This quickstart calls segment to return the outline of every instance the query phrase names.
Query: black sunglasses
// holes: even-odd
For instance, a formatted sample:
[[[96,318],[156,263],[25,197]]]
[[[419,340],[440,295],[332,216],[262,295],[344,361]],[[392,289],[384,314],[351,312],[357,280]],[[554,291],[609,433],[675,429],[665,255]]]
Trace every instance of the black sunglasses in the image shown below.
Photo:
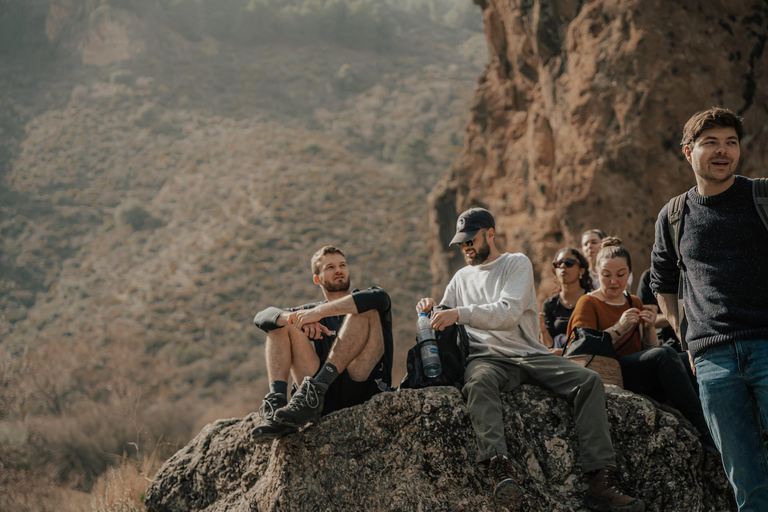
[[[566,268],[570,268],[577,264],[578,264],[578,260],[577,260],[573,258],[568,258],[560,260],[556,261],[553,261],[552,264],[554,268],[558,268],[562,265],[565,264]]]
[[[468,247],[473,247],[475,242],[474,243],[474,238],[478,237],[477,236],[476,234],[473,238],[460,244],[461,247],[465,246]],[[486,231],[482,230],[477,234],[481,234],[484,235]]]

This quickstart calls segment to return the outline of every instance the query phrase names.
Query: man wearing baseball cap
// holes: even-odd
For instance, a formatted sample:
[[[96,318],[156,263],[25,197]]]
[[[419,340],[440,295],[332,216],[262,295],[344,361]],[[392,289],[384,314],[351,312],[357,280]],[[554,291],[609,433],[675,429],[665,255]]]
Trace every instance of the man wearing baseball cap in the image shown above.
[[[456,233],[450,245],[459,245],[467,265],[456,273],[448,285],[441,302],[446,309],[435,312],[431,320],[432,327],[440,331],[455,323],[464,325],[470,341],[470,349],[463,390],[477,441],[477,462],[488,467],[495,486],[494,496],[510,508],[520,503],[524,491],[514,477],[505,439],[501,393],[511,391],[522,383],[533,383],[549,389],[573,404],[582,468],[590,477],[585,505],[595,510],[608,511],[638,512],[646,510],[644,502],[627,494],[621,486],[610,436],[603,385],[598,374],[566,359],[552,354],[539,341],[539,323],[533,271],[530,260],[522,253],[500,253],[495,243],[495,220],[484,208],[473,208],[462,213],[457,222]],[[437,305],[432,298],[422,298],[416,306],[417,312],[429,312]]]

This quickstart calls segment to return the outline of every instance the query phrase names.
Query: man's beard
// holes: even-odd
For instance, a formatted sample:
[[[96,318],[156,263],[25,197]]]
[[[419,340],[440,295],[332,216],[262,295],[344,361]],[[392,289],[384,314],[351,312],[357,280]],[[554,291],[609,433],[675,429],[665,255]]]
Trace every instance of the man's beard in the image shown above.
[[[323,288],[328,292],[339,292],[348,291],[350,285],[350,281],[348,278],[347,280],[337,281],[333,281],[330,283],[323,283]]]
[[[470,265],[474,266],[479,265],[483,263],[487,260],[489,256],[491,251],[490,247],[487,243],[483,243],[481,246],[477,245],[474,247],[475,251],[474,257],[464,253],[465,261]]]

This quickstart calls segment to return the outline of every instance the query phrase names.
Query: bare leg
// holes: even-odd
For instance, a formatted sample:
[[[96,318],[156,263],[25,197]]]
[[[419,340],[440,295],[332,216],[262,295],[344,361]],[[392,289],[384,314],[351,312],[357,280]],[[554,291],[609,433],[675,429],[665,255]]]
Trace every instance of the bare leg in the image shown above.
[[[292,325],[287,326],[268,332],[265,354],[267,363],[267,370],[269,381],[273,382],[277,380],[287,382],[291,373],[295,382],[300,384],[305,376],[313,375],[319,367],[319,360],[311,341],[303,332]]]
[[[366,380],[384,353],[384,343],[379,314],[375,309],[365,313],[347,316],[328,357],[328,362],[332,363],[341,373],[346,369],[352,380],[361,382]]]

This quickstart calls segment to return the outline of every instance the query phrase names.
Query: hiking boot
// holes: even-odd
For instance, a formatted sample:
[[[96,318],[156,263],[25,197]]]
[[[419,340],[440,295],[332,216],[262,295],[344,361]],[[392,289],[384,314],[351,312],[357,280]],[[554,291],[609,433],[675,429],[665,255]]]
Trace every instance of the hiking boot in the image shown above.
[[[290,401],[287,405],[275,411],[273,420],[282,425],[286,425],[298,428],[315,421],[319,419],[322,411],[324,402],[324,395],[328,388],[328,384],[321,381],[317,381],[310,377],[305,377],[301,385],[293,395]]]
[[[494,491],[494,498],[507,507],[515,507],[520,503],[523,493],[523,489],[514,478],[512,464],[508,457],[504,455],[497,455],[490,459],[489,468],[489,474],[495,486]]]
[[[258,440],[278,438],[297,431],[295,428],[284,425],[277,424],[273,419],[274,414],[277,409],[285,406],[288,402],[285,394],[279,393],[268,393],[265,397],[259,410],[258,415],[260,419],[260,424],[251,431],[252,437]]]
[[[623,489],[619,480],[618,469],[614,466],[607,466],[593,473],[590,479],[588,491],[585,500],[585,506],[594,511],[603,512],[645,512],[645,502],[639,499],[628,495]]]
[[[298,428],[287,425],[280,424],[272,420],[269,420],[252,429],[251,434],[252,438],[258,441],[276,439],[293,433],[298,432]]]

